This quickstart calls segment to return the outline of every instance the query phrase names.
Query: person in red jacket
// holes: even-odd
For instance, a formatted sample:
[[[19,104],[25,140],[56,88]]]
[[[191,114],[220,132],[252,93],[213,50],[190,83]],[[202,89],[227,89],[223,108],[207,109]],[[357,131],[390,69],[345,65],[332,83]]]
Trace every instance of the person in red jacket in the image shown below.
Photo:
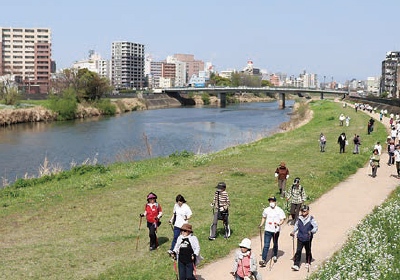
[[[286,182],[289,177],[289,170],[286,166],[285,162],[282,161],[275,171],[275,178],[277,178],[278,183],[279,193],[283,198],[285,195]]]
[[[161,224],[160,219],[162,216],[162,209],[160,204],[156,201],[157,199],[157,195],[152,192],[150,192],[147,196],[147,203],[145,206],[144,213],[140,213],[140,217],[146,217],[147,222],[147,226],[149,230],[150,246],[150,251],[154,250],[158,248],[158,243],[157,234],[156,236],[158,226]]]

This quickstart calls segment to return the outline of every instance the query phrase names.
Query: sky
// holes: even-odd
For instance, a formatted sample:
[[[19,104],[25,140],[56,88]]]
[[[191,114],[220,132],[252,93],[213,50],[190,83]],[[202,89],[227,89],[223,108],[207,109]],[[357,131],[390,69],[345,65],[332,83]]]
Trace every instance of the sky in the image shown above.
[[[248,60],[252,60],[254,67],[265,70],[269,73],[281,72],[296,76],[304,71],[318,75],[320,80],[343,82],[350,79],[366,80],[369,76],[380,76],[381,66],[387,51],[400,51],[400,1],[344,0],[327,1],[323,0],[205,0],[201,1],[175,0],[166,1],[132,0],[95,1],[91,0],[70,0],[66,1],[44,0],[14,0],[1,3],[0,27],[41,28],[50,28],[52,32],[52,59],[56,61],[58,69],[71,67],[73,62],[87,58],[89,50],[94,50],[105,59],[111,59],[111,44],[115,41],[127,41],[144,44],[146,54],[150,54],[155,61],[162,61],[168,56],[178,53],[193,54],[195,59],[213,63],[217,71],[230,69],[241,70],[246,66]]]

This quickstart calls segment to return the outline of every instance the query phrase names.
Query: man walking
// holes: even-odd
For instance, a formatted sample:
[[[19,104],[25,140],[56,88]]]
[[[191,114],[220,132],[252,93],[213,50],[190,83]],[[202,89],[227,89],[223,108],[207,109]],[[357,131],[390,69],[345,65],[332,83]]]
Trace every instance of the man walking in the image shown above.
[[[318,230],[318,226],[313,216],[309,215],[309,205],[303,205],[301,211],[301,215],[294,225],[294,230],[289,234],[294,238],[295,233],[297,232],[297,249],[294,258],[294,263],[292,267],[291,267],[294,271],[298,271],[300,265],[302,250],[304,246],[306,253],[306,264],[305,266],[308,270],[312,259],[311,246],[313,236]]]
[[[278,183],[279,193],[281,197],[284,197],[285,194],[286,182],[289,177],[289,170],[286,166],[285,162],[282,161],[275,171],[275,178],[277,178]]]
[[[290,190],[286,194],[286,198],[288,202],[290,199],[290,212],[292,219],[292,224],[294,224],[299,215],[300,209],[302,205],[306,199],[306,195],[303,186],[300,185],[300,178],[296,177]]]
[[[267,263],[267,258],[268,252],[270,245],[271,239],[273,239],[273,255],[272,259],[275,263],[277,260],[278,246],[278,242],[280,230],[280,227],[283,223],[285,219],[285,213],[280,207],[276,205],[276,196],[272,196],[268,198],[269,206],[263,210],[262,217],[259,227],[261,229],[265,222],[264,245],[262,253],[262,259],[259,263],[261,267],[265,267]]]

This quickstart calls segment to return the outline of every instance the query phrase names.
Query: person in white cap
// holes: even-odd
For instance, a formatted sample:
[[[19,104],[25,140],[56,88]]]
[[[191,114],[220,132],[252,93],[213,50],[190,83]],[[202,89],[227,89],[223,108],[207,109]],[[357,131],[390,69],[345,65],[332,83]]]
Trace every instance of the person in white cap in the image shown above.
[[[234,262],[230,273],[231,273],[235,280],[243,280],[254,279],[261,280],[261,275],[257,271],[257,263],[255,255],[251,251],[251,240],[247,238],[244,238],[239,245],[240,249],[235,252]]]

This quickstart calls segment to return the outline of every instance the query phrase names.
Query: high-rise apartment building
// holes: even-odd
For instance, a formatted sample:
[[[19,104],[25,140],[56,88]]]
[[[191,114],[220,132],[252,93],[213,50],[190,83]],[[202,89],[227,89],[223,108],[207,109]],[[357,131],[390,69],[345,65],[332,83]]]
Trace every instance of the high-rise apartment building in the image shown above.
[[[51,30],[48,28],[24,28],[0,27],[0,76],[10,75],[20,87],[22,84],[28,93],[48,93],[50,79],[52,70],[51,51]]]
[[[386,57],[384,61],[382,61],[382,74],[381,79],[380,94],[387,92],[389,97],[394,97],[399,98],[400,96],[399,90],[400,82],[400,51],[393,51],[391,52],[387,52]]]
[[[112,42],[112,48],[111,69],[112,84],[117,88],[141,88],[144,86],[145,78],[144,72],[145,58],[145,45],[131,42],[122,41],[120,42]]]

